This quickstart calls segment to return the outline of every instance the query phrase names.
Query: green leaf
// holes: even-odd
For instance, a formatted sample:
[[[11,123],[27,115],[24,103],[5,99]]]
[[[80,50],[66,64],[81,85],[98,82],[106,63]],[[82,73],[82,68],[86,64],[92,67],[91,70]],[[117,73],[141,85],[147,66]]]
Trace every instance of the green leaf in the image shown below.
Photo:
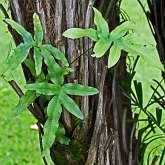
[[[44,134],[43,143],[44,149],[45,151],[49,149],[50,149],[50,148],[53,144],[56,137],[56,133],[58,130],[59,124],[59,120],[61,116],[62,109],[59,101],[59,97],[58,96],[54,96],[49,103],[47,108],[47,112],[48,118],[44,126]]]
[[[24,64],[25,62],[25,64],[29,69],[32,75],[35,76],[36,76],[35,66],[34,61],[33,61],[29,59],[25,59]]]
[[[48,69],[48,73],[52,82],[55,84],[59,84],[61,85],[64,81],[64,76],[62,70],[62,68],[55,62],[54,58],[50,53],[50,52],[43,48],[42,47],[41,51],[44,58],[45,64],[47,65]]]
[[[99,39],[95,45],[93,50],[94,54],[91,56],[98,58],[102,57],[107,51],[109,49],[112,42],[111,40],[106,40],[102,38],[100,39]]]
[[[42,48],[43,48],[50,52],[56,59],[61,60],[61,61],[65,66],[69,66],[67,59],[66,59],[64,54],[58,49],[54,47],[53,46],[48,44],[44,44],[43,46],[42,44]]]
[[[162,117],[162,109],[161,109],[158,107],[156,107],[156,114],[157,122],[160,126],[161,123]]]
[[[34,47],[34,56],[35,66],[36,74],[39,75],[41,73],[42,65],[43,56],[42,55],[38,48]]]
[[[46,95],[54,95],[59,93],[61,88],[59,85],[56,85],[45,82],[41,83],[37,83],[25,85],[25,88],[29,90],[34,90],[38,93]]]
[[[65,92],[61,90],[60,95],[60,102],[69,112],[75,116],[80,119],[83,119],[83,114],[80,110],[78,106]]]
[[[39,47],[41,46],[43,39],[43,31],[41,23],[39,17],[35,12],[33,15],[34,32],[34,35],[35,45]]]
[[[114,39],[112,40],[116,39],[115,40],[120,38],[124,36],[129,30],[132,30],[135,24],[134,23],[130,21],[127,21],[118,26],[110,33],[110,37]]]
[[[65,145],[69,145],[69,144],[71,140],[70,139],[63,135],[57,135],[56,138],[60,143]]]
[[[94,95],[98,93],[99,91],[98,89],[91,87],[83,85],[71,83],[67,83],[69,84],[62,85],[64,86],[62,87],[65,92],[70,95],[76,95],[83,96]]]
[[[150,45],[144,45],[132,44],[128,44],[125,42],[123,42],[124,46],[124,50],[127,52],[132,54],[141,56],[145,62],[152,66],[162,70],[163,72],[164,70],[164,68],[158,56],[157,51],[155,47]]]
[[[16,69],[26,58],[29,52],[31,47],[28,47],[30,46],[26,44],[22,44],[22,43],[14,49],[14,51],[9,58],[6,64],[4,71],[4,73],[8,70],[10,69],[12,71]]]
[[[11,25],[13,29],[15,29],[23,38],[24,42],[25,42],[30,45],[33,45],[33,41],[34,42],[32,37],[30,33],[25,30],[20,24],[10,19],[5,19],[5,22],[10,25]]]
[[[98,39],[97,35],[97,31],[91,28],[84,29],[78,28],[71,28],[67,30],[62,34],[64,37],[75,39],[78,38],[87,37],[91,38],[93,41],[97,41]]]
[[[71,140],[65,136],[65,129],[63,125],[61,124],[60,123],[57,131],[56,134],[56,139],[62,144],[69,145],[69,143]]]
[[[121,55],[121,51],[122,47],[121,49],[120,45],[115,44],[114,43],[110,49],[108,60],[108,68],[112,67],[113,66],[118,62]]]
[[[28,91],[30,90],[26,91],[25,93],[20,99],[18,104],[14,109],[12,113],[8,118],[11,119],[17,116],[23,112],[30,104],[34,102],[35,98],[36,98],[35,91]]]
[[[93,6],[94,14],[95,14],[94,17],[94,22],[97,27],[97,34],[99,38],[107,38],[109,35],[109,28],[107,23],[104,18],[103,18],[101,13],[95,8]]]
[[[140,107],[143,108],[143,93],[142,86],[141,82],[137,82],[137,80],[132,81],[134,82],[134,85],[137,97],[139,104]]]

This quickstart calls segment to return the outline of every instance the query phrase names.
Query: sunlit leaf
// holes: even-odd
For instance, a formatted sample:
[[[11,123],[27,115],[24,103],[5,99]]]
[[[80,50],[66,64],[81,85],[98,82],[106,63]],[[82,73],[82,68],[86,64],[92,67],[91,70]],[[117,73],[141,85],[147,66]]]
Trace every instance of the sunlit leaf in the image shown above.
[[[69,66],[68,62],[64,54],[58,49],[54,47],[53,46],[48,44],[44,44],[43,46],[42,44],[42,48],[43,48],[50,52],[56,59],[61,60],[61,61],[65,66]]]
[[[43,31],[41,23],[39,17],[35,12],[33,15],[34,32],[34,37],[36,47],[37,46],[41,46],[43,38]]]
[[[24,95],[20,98],[18,105],[15,107],[12,113],[9,117],[9,119],[11,119],[17,116],[23,112],[30,104],[34,102],[35,98],[36,98],[35,91],[28,91],[30,90],[26,91]]]
[[[121,49],[120,45],[115,44],[114,43],[110,49],[108,60],[108,68],[112,67],[113,66],[118,62],[121,55],[121,51],[122,47]]]
[[[102,15],[97,9],[93,7],[94,13],[94,22],[97,27],[97,34],[99,38],[107,38],[105,37],[109,36],[109,29],[108,25],[106,21],[102,16]]]
[[[93,50],[94,54],[95,55],[91,55],[94,57],[99,58],[103,56],[107,51],[110,47],[111,43],[112,43],[111,40],[106,40],[101,38],[101,39],[98,40],[95,45]]]
[[[5,19],[5,22],[10,25],[12,26],[12,28],[16,30],[23,38],[24,42],[25,42],[30,45],[34,44],[32,43],[34,42],[32,37],[30,33],[25,30],[20,24],[10,19]]]
[[[11,70],[12,71],[16,69],[26,58],[28,54],[31,47],[28,47],[30,46],[26,44],[22,44],[22,43],[14,49],[14,51],[9,58],[6,64],[4,71],[4,74],[7,70]]]
[[[80,110],[78,106],[65,92],[61,90],[60,95],[60,101],[63,106],[72,114],[75,116],[80,119],[83,119],[83,114]]]
[[[164,68],[157,54],[156,48],[154,46],[148,45],[144,46],[146,45],[130,44],[125,43],[127,42],[123,42],[124,46],[124,50],[127,52],[132,54],[141,56],[144,60],[145,62],[152,66],[162,70],[163,72],[164,70]]]
[[[34,90],[38,93],[46,95],[54,95],[59,93],[61,88],[59,85],[52,84],[45,82],[41,83],[39,83],[29,84],[25,85],[25,88],[29,90]]]
[[[48,150],[52,145],[56,137],[56,133],[58,129],[59,125],[59,120],[61,115],[62,109],[59,101],[59,97],[58,96],[54,96],[49,103],[47,108],[47,112],[48,118],[44,126],[44,135],[43,142],[44,150]]]
[[[83,85],[71,83],[67,83],[69,84],[64,84],[63,87],[62,87],[65,92],[70,95],[74,95],[85,96],[97,94],[99,92],[98,89],[91,87]]]
[[[42,55],[38,48],[34,47],[34,56],[35,66],[36,74],[39,75],[41,73],[42,65],[43,56]]]
[[[92,39],[93,41],[97,41],[98,39],[97,35],[96,30],[95,30],[91,28],[84,29],[80,28],[71,28],[67,30],[63,33],[63,37],[64,36],[68,38],[76,39],[77,38],[88,37]]]
[[[110,34],[111,37],[116,40],[117,39],[118,39],[122,37],[130,30],[132,30],[135,24],[134,23],[130,21],[127,21],[123,23],[115,28]]]

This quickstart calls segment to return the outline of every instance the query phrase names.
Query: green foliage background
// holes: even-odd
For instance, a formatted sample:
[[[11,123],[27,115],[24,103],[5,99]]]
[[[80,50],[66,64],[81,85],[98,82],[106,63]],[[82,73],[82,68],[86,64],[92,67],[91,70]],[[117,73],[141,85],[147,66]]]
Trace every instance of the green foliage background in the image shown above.
[[[36,122],[32,115],[27,111],[26,111],[20,116],[12,120],[8,121],[7,118],[11,113],[12,110],[15,106],[18,101],[18,97],[8,84],[4,79],[0,77],[0,113],[1,111],[0,120],[0,164],[3,165],[12,165],[16,164],[27,165],[42,165],[41,155],[40,155],[38,135],[37,131],[33,131],[30,129],[30,125],[35,123]],[[3,16],[2,12],[0,10],[0,70],[2,70],[2,65],[6,60],[10,52],[14,47],[11,36],[7,30],[5,23],[2,22]],[[15,78],[18,82],[22,87],[24,83],[24,81],[23,75],[20,68],[13,73],[14,80]],[[4,2],[4,0],[0,0],[0,4]]]

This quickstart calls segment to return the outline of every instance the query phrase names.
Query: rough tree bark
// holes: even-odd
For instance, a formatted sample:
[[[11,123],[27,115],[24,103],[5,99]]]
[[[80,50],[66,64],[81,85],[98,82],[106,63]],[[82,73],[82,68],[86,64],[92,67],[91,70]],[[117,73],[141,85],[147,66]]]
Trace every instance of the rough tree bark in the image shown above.
[[[65,53],[72,68],[76,71],[67,78],[66,82],[76,82],[97,87],[100,91],[99,95],[92,97],[85,97],[83,98],[75,97],[76,102],[79,103],[84,114],[84,119],[82,122],[78,121],[64,110],[61,120],[66,129],[66,135],[72,139],[70,146],[63,146],[55,142],[51,149],[51,156],[53,161],[58,165],[66,164],[69,165],[76,165],[80,164],[85,165],[111,165],[120,165],[135,164],[133,147],[135,140],[134,135],[135,127],[135,123],[126,124],[126,119],[132,119],[131,106],[130,100],[123,95],[123,91],[129,95],[130,82],[127,88],[123,85],[125,82],[129,82],[128,78],[129,76],[126,70],[126,56],[124,52],[119,62],[116,66],[109,70],[106,68],[107,60],[106,56],[98,60],[91,57],[93,42],[89,39],[72,40],[64,38],[61,34],[67,29],[73,27],[78,27],[85,28],[94,26],[92,23],[93,18],[92,7],[94,6],[100,10],[106,18],[111,29],[115,28],[119,23],[119,12],[120,0],[9,0],[9,2],[11,9],[12,18],[24,26],[26,30],[33,34],[33,25],[32,16],[34,12],[39,14],[44,30],[44,43],[50,43],[58,48]],[[34,115],[39,120],[39,125],[45,123],[45,116],[37,100],[35,100],[36,105],[35,109],[38,113]],[[28,82],[29,79],[33,80],[33,77],[25,65],[22,65],[25,77]],[[14,32],[12,33],[16,44],[19,44],[21,41],[20,37]],[[32,52],[28,58],[33,58]]]

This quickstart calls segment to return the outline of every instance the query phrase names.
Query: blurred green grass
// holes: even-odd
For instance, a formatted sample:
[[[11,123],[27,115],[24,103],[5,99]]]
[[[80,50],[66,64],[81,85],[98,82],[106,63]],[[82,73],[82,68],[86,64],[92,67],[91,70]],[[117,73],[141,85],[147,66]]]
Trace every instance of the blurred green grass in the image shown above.
[[[33,131],[30,129],[30,125],[35,123],[36,121],[30,113],[26,109],[25,111],[22,115],[12,120],[7,120],[7,118],[12,111],[13,108],[16,104],[18,100],[18,96],[16,94],[8,84],[1,76],[0,79],[0,113],[1,111],[0,120],[0,165],[19,165],[17,164],[26,165],[39,165],[43,164],[41,158],[40,150],[39,146],[38,133],[37,131]],[[0,70],[4,69],[3,68],[3,64],[5,63],[8,56],[10,47],[13,49],[14,45],[12,41],[11,35],[7,32],[7,28],[5,24],[3,23],[2,18],[3,20],[3,15],[1,11],[0,12]],[[20,68],[14,72],[12,76],[19,84],[19,85],[23,86],[25,82]],[[4,0],[0,0],[0,4],[4,2]]]

